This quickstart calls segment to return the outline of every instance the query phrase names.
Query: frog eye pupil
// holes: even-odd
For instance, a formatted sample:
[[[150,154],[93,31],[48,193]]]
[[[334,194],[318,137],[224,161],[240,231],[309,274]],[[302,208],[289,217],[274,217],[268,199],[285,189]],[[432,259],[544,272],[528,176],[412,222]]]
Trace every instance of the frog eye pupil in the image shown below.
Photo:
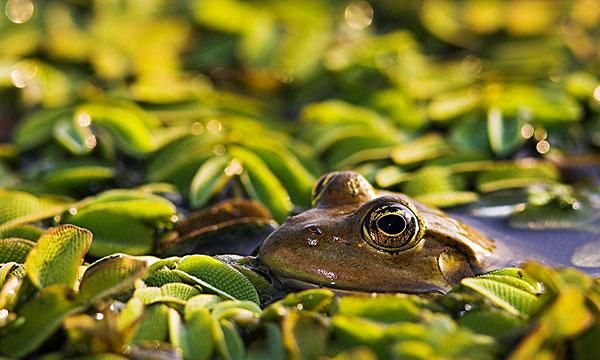
[[[383,232],[389,235],[393,236],[401,234],[405,230],[407,225],[406,220],[402,216],[394,214],[390,214],[382,217],[377,220],[377,227]]]

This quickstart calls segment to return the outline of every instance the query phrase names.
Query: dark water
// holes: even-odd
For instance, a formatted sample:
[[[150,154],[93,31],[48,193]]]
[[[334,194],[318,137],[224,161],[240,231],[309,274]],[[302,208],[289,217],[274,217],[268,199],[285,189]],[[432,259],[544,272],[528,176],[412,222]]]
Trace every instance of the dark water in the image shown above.
[[[509,226],[504,218],[492,218],[476,217],[469,214],[463,209],[454,209],[446,212],[479,230],[487,236],[493,239],[510,254],[503,253],[501,256],[510,258],[503,259],[517,265],[521,262],[531,259],[553,266],[572,266],[595,276],[600,276],[600,232],[584,230],[540,230],[518,229]],[[577,264],[583,264],[589,266],[577,266]]]

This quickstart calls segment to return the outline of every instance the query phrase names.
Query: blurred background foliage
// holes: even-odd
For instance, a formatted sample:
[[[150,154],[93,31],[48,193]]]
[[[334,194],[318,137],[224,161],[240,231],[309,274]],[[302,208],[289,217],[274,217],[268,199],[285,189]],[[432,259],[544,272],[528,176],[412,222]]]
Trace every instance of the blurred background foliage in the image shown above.
[[[1,0],[0,29],[0,121],[4,142],[0,148],[0,185],[32,192],[82,197],[112,187],[129,187],[147,182],[174,183],[191,208],[199,208],[216,198],[246,196],[263,202],[279,222],[292,210],[309,207],[310,188],[316,176],[327,170],[354,168],[383,188],[401,190],[426,203],[441,207],[472,203],[480,194],[540,186],[553,196],[564,191],[553,190],[562,182],[587,184],[586,191],[597,192],[600,137],[600,5],[594,0],[560,1],[363,1],[252,1],[230,0],[177,1],[150,0],[62,1]],[[581,194],[569,187],[571,196],[558,199],[569,207]],[[522,191],[509,203],[528,203],[528,191]]]

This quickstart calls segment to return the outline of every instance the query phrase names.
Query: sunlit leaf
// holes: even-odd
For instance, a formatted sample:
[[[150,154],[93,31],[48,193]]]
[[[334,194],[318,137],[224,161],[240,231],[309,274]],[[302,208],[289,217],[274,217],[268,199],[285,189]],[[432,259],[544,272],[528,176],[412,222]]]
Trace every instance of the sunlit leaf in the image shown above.
[[[34,285],[39,288],[43,288],[53,284],[63,284],[71,288],[74,286],[79,274],[79,267],[92,242],[92,234],[87,230],[71,225],[64,225],[48,230],[38,241],[29,253],[25,262],[26,271],[29,278]]]
[[[24,263],[27,255],[31,249],[35,246],[35,243],[29,240],[17,238],[5,238],[0,240],[0,263],[16,262],[17,263]]]
[[[202,255],[192,255],[182,258],[177,267],[178,274],[182,275],[185,281],[191,281],[224,297],[234,300],[247,300],[259,304],[259,299],[257,291],[247,278],[243,276],[240,272],[225,264],[211,257]],[[187,276],[179,272],[187,274]]]
[[[110,295],[117,294],[133,284],[133,282],[141,276],[146,269],[146,262],[126,255],[117,254],[100,259],[88,267],[84,273],[79,286],[78,300],[91,303]]]
[[[82,306],[73,301],[74,295],[73,290],[63,284],[55,284],[49,286],[44,289],[36,296],[27,302],[20,308],[18,313],[25,321],[18,327],[0,339],[0,352],[14,358],[19,358],[31,353],[36,349],[50,336],[56,331],[65,317],[81,309]]]

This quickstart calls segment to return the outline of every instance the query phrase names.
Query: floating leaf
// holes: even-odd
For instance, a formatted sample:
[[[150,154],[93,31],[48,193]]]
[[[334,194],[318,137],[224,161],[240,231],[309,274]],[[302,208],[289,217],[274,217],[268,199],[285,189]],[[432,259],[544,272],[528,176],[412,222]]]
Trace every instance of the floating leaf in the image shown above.
[[[290,358],[299,359],[316,359],[321,357],[325,352],[328,336],[328,327],[324,320],[317,314],[309,312],[291,311],[284,318],[282,322],[282,336],[284,345]]]
[[[97,145],[95,136],[88,125],[82,126],[77,120],[71,119],[63,119],[55,124],[53,128],[53,133],[56,140],[74,155],[82,156],[90,153]]]
[[[129,341],[132,344],[142,344],[146,342],[166,341],[168,338],[168,323],[169,307],[163,304],[157,303],[158,304],[153,304],[147,307],[141,320],[135,331],[135,333]]]
[[[127,289],[127,287],[132,286],[134,281],[140,277],[147,268],[146,262],[136,258],[121,254],[116,254],[101,259],[89,266],[84,273],[79,286],[78,300],[83,302],[92,303],[98,300]]]
[[[96,104],[87,104],[79,107],[75,115],[76,118],[87,117],[94,126],[100,127],[109,131],[116,141],[119,147],[126,153],[136,156],[145,155],[155,150],[156,146],[151,130],[147,123],[135,111],[114,105]]]
[[[509,335],[513,331],[521,326],[525,323],[523,319],[501,311],[472,311],[464,314],[459,320],[459,324],[468,328],[475,332],[496,337],[501,337]]]
[[[201,294],[188,299],[184,308],[184,313],[186,320],[190,319],[193,313],[199,310],[204,309],[210,309],[223,300],[220,296],[212,294]]]
[[[216,349],[225,360],[243,360],[245,357],[245,350],[244,343],[237,331],[233,323],[227,320],[223,320],[219,321],[213,320],[212,325],[212,331]]]
[[[170,308],[169,317],[169,334],[171,342],[173,346],[182,350],[184,358],[201,360],[210,358],[212,354],[214,345],[213,346],[211,323],[211,317],[208,309],[199,309],[188,314],[184,323],[176,310]]]
[[[257,291],[249,280],[238,271],[227,265],[213,258],[203,255],[191,255],[182,258],[177,267],[178,274],[182,275],[184,280],[188,281],[192,281],[204,288],[209,289],[226,298],[234,300],[247,300],[259,304],[259,299]]]
[[[20,263],[24,263],[27,255],[31,249],[35,246],[34,242],[28,240],[17,238],[5,238],[0,240],[0,264],[5,263],[13,262]]]
[[[428,160],[438,158],[451,152],[451,150],[441,135],[436,133],[429,134],[403,144],[396,146],[392,149],[390,156],[394,163],[401,165],[407,165],[419,163]]]
[[[316,179],[290,151],[278,141],[245,141],[243,145],[261,158],[273,172],[284,186],[289,193],[291,200],[297,204],[306,207],[310,206],[310,194],[312,186]]]
[[[530,159],[525,159],[514,163],[498,164],[492,169],[487,170],[478,175],[476,179],[476,186],[479,191],[484,192],[490,192],[503,189],[525,187],[537,184],[551,184],[557,181],[559,177],[558,171],[555,166],[547,162],[537,161]]]
[[[125,253],[131,255],[141,255],[149,253],[152,249],[154,240],[153,230],[135,219],[126,215],[116,213],[112,213],[101,210],[97,211],[86,210],[68,218],[67,222],[90,230],[94,235],[94,239],[90,249],[90,255],[97,257],[109,256],[114,253]]]
[[[241,179],[244,187],[252,199],[262,202],[271,211],[273,218],[279,222],[283,222],[293,207],[288,194],[286,190],[281,183],[262,160],[256,155],[242,148],[235,147],[230,150],[231,156],[239,160],[243,164],[244,171],[241,175]]]
[[[507,283],[485,278],[466,278],[461,281],[462,285],[474,290],[484,296],[496,305],[514,315],[521,316],[530,314],[534,306],[538,299],[535,295],[518,287],[513,286]]]
[[[175,206],[168,200],[160,196],[136,190],[115,189],[104,192],[86,202],[78,211],[78,215],[90,211],[101,211],[108,212],[113,214],[127,216],[145,222],[151,223],[170,220],[171,217],[176,214]]]
[[[159,287],[147,287],[136,289],[134,296],[140,299],[146,305],[157,303],[171,303],[185,305],[186,301],[187,300],[197,295],[201,292],[195,287],[182,283],[169,283]]]
[[[74,297],[73,290],[63,284],[54,284],[45,288],[36,296],[21,306],[17,314],[25,320],[20,326],[4,335],[0,339],[0,352],[13,358],[21,358],[37,349],[40,345],[58,329],[63,319],[69,315],[82,309],[80,305],[73,301]]]
[[[523,143],[524,139],[521,135],[521,129],[523,122],[520,117],[505,117],[499,109],[495,108],[489,108],[487,116],[487,133],[491,149],[497,156],[506,156],[516,149],[519,145]]]
[[[71,225],[64,225],[48,230],[38,241],[35,246],[29,253],[25,262],[26,271],[29,278],[34,285],[39,288],[43,288],[53,284],[63,284],[68,287],[73,288],[79,276],[79,267],[92,242],[92,234],[87,230]]]
[[[190,200],[192,208],[200,208],[204,205],[216,194],[218,194],[230,179],[233,174],[226,171],[229,166],[231,166],[231,159],[226,156],[217,157],[208,160],[201,165],[193,179],[190,188]],[[242,169],[240,164],[238,162],[238,166],[240,173]]]
[[[28,223],[37,221],[52,217],[62,212],[67,206],[65,203],[49,198],[38,197],[24,192],[4,190],[0,189],[0,231]]]
[[[52,109],[38,111],[19,122],[15,131],[14,140],[21,151],[28,150],[40,145],[51,140],[53,135],[52,131],[55,124],[61,119],[69,118],[71,114],[71,109]]]
[[[70,163],[56,166],[45,174],[42,180],[46,187],[50,189],[67,190],[76,190],[89,188],[90,183],[99,183],[108,181],[115,178],[115,169],[111,166],[104,165],[87,162],[72,162]]]
[[[375,297],[354,297],[350,296],[341,298],[338,304],[338,313],[344,315],[358,316],[362,318],[368,319],[384,323],[388,323],[410,321],[415,321],[419,315],[423,310],[418,307],[413,298],[409,297],[400,297],[382,295]]]

